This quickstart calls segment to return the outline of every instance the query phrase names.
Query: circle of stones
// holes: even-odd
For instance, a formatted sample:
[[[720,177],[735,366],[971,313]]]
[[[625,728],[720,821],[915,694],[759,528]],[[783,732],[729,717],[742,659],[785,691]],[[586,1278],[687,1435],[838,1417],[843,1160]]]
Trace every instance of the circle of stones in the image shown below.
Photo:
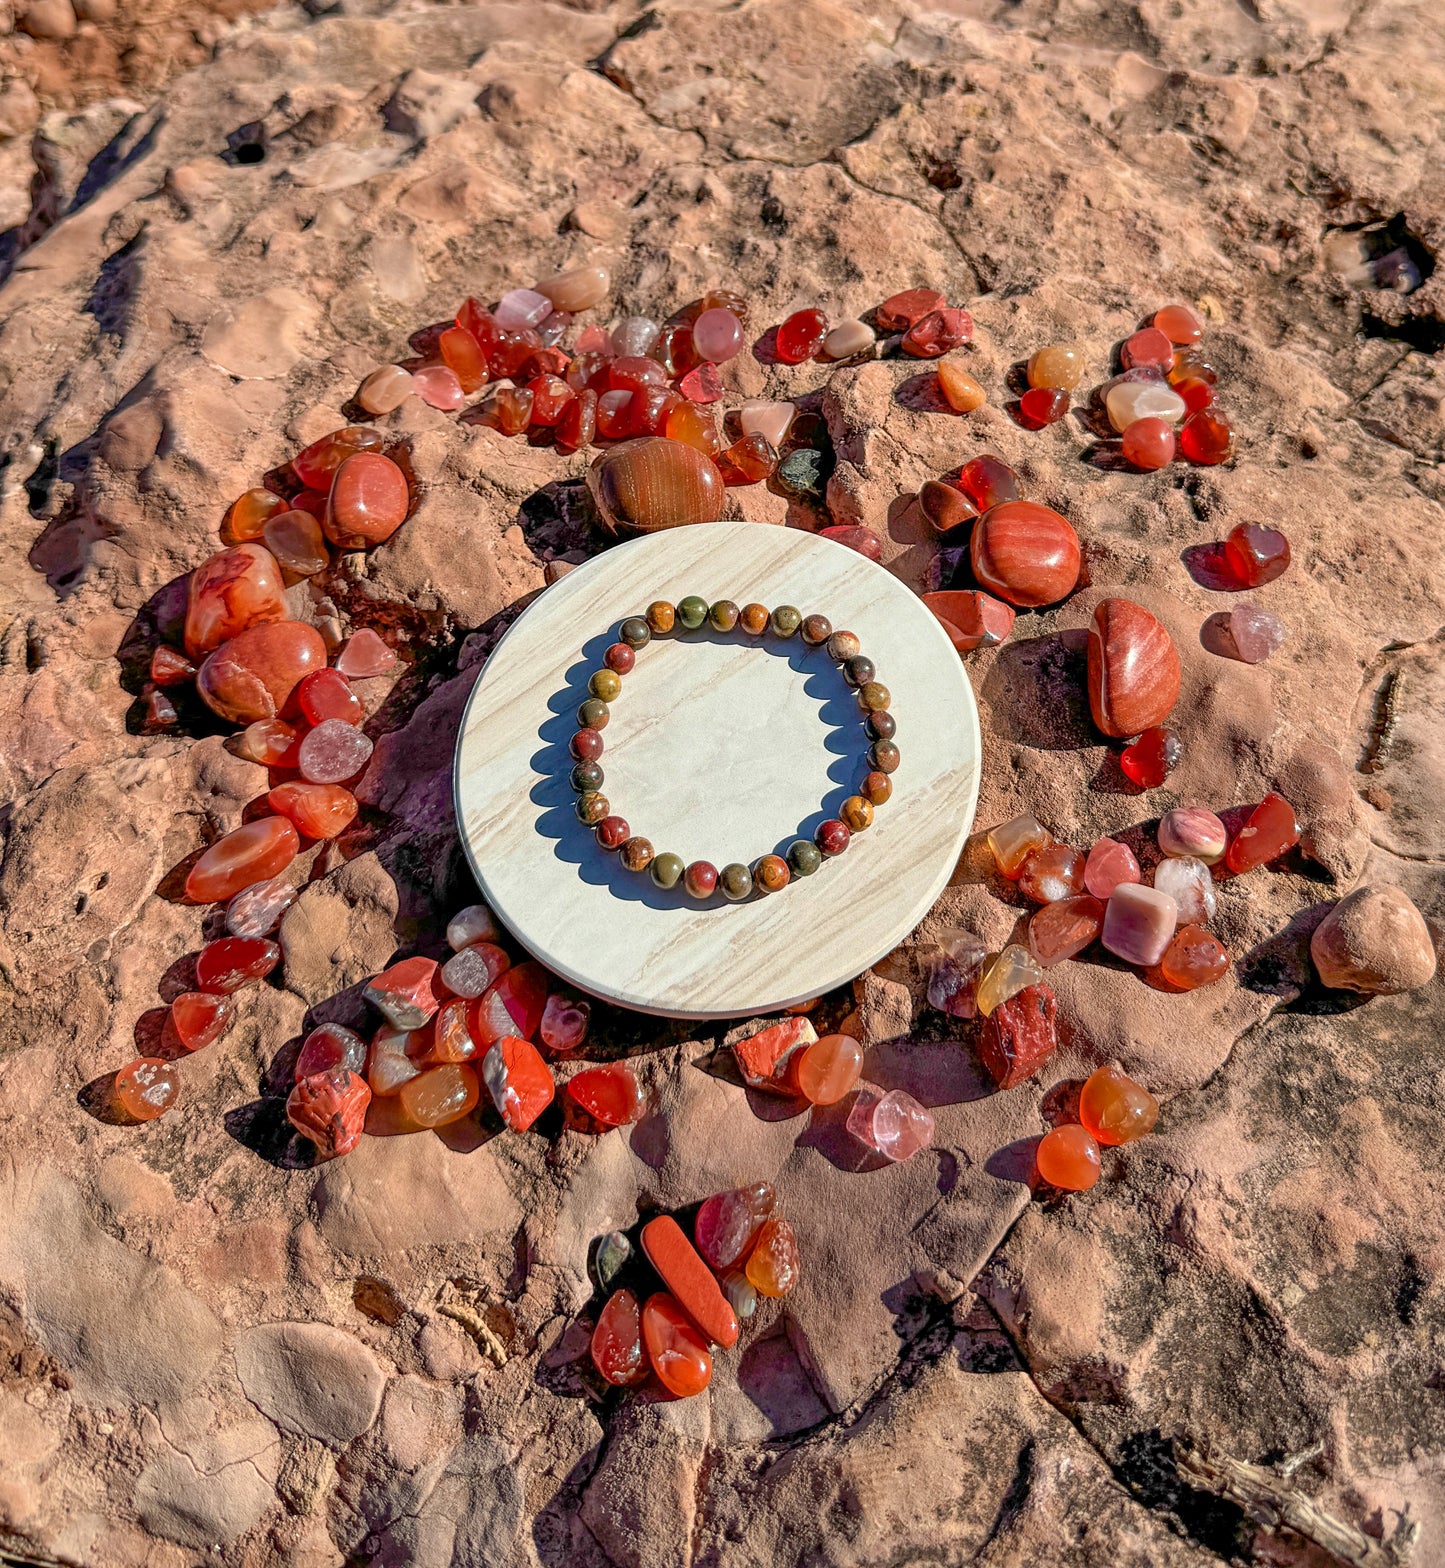
[[[794,876],[812,876],[825,860],[842,855],[854,834],[871,826],[874,810],[892,795],[891,777],[901,761],[890,694],[854,632],[834,629],[826,617],[783,605],[771,610],[758,603],[713,602],[692,594],[674,603],[656,600],[643,615],[625,618],[618,627],[618,640],[605,650],[600,668],[592,673],[569,748],[575,763],[571,773],[579,820],[593,829],[600,848],[617,853],[626,871],[648,874],[656,886],[667,891],[680,886],[688,897],[702,902],[719,890],[733,903],[784,889]],[[657,637],[707,627],[722,634],[738,631],[755,640],[770,635],[784,642],[798,635],[806,645],[823,648],[855,692],[870,741],[866,773],[857,792],[842,803],[838,817],[822,821],[812,838],[795,840],[785,856],[767,853],[749,865],[737,861],[718,868],[708,861],[685,863],[676,853],[656,851],[648,839],[634,835],[625,819],[614,814],[603,790],[603,730],[639,651]]]

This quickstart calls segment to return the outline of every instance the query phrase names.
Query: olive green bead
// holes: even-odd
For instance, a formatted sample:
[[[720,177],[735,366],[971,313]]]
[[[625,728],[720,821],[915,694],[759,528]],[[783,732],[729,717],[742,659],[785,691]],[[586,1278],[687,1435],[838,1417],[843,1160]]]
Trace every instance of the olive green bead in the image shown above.
[[[620,640],[628,646],[635,650],[642,648],[650,641],[652,633],[648,622],[640,617],[629,617],[622,622],[619,631]]]
[[[704,599],[696,595],[688,595],[676,604],[676,619],[686,630],[695,630],[700,628],[708,618],[709,606]]]
[[[882,711],[889,707],[891,700],[889,689],[881,682],[872,680],[860,688],[858,695],[861,705],[868,711]]]
[[[619,856],[622,866],[629,872],[638,873],[648,870],[654,858],[654,851],[651,842],[644,838],[635,836],[626,840],[619,849]]]
[[[732,601],[723,600],[715,603],[710,607],[708,614],[709,625],[715,630],[721,633],[731,632],[737,627],[740,615],[739,607]]]
[[[823,615],[809,615],[801,622],[801,633],[804,641],[811,646],[818,646],[826,643],[832,632],[831,622]]]
[[[592,793],[600,790],[604,781],[604,775],[601,766],[595,762],[579,762],[571,771],[571,782],[573,789],[581,793]]]
[[[600,730],[606,728],[610,715],[609,705],[599,697],[590,697],[582,703],[578,710],[577,719],[579,727]]]
[[[901,760],[901,753],[894,742],[886,740],[880,740],[875,742],[870,751],[870,759],[873,767],[885,774],[890,774],[896,770]]]
[[[754,887],[752,875],[748,867],[742,863],[734,862],[724,866],[719,873],[718,886],[728,899],[736,902],[745,900],[753,894]]]
[[[787,860],[794,874],[800,876],[809,876],[818,870],[822,863],[822,855],[816,844],[810,840],[799,839],[792,844],[787,853]]]
[[[772,632],[780,638],[787,639],[796,635],[802,623],[802,616],[800,611],[792,605],[785,605],[774,608],[769,619]]]
[[[588,689],[594,697],[608,703],[616,700],[622,689],[621,677],[612,669],[600,669],[593,674],[589,681]]]
[[[865,724],[867,732],[873,739],[890,740],[895,735],[897,727],[896,718],[889,712],[882,709],[868,711]]]
[[[580,821],[589,826],[595,826],[611,813],[608,798],[594,790],[583,794],[579,797],[576,807],[576,813]]]
[[[665,852],[654,857],[649,869],[651,879],[659,888],[670,889],[677,885],[684,873],[685,865],[680,856],[670,852]]]
[[[670,601],[656,601],[648,607],[645,618],[650,629],[654,635],[665,635],[673,631],[676,620],[676,608]]]
[[[865,656],[859,655],[846,661],[842,671],[848,683],[856,688],[862,688],[875,679],[876,667],[873,661]]]

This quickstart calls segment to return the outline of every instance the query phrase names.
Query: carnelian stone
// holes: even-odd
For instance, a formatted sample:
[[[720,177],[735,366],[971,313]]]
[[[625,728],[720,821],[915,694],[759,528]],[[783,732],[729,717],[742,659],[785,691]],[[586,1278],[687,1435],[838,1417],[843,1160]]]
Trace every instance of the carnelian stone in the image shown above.
[[[225,835],[206,850],[189,872],[186,882],[186,896],[198,903],[226,901],[245,888],[278,875],[291,863],[300,848],[295,826],[283,817],[266,817],[246,824]]]
[[[1084,355],[1076,345],[1069,343],[1054,343],[1037,350],[1027,362],[1026,373],[1030,389],[1055,389],[1071,392],[1077,387],[1083,375],[1085,364]]]
[[[182,684],[195,678],[197,666],[178,650],[163,644],[154,648],[149,667],[149,679],[158,686],[165,687]]]
[[[143,707],[142,729],[146,733],[159,733],[169,730],[179,723],[179,712],[173,700],[165,690],[148,684],[142,695]]]
[[[400,1101],[408,1117],[420,1126],[432,1128],[446,1125],[467,1115],[476,1105],[480,1093],[476,1071],[463,1063],[448,1062],[430,1068],[400,1086]]]
[[[366,451],[379,451],[384,443],[381,432],[373,427],[351,426],[333,432],[310,444],[292,459],[292,469],[306,488],[326,492],[330,487],[341,464],[354,453]]]
[[[1019,607],[1036,607],[1054,603],[1069,595],[1077,583],[1081,557],[1078,536],[1063,516],[1041,504],[1025,501],[1009,501],[989,508],[974,527],[970,547],[974,575],[985,589]]]
[[[1271,791],[1255,809],[1237,836],[1231,842],[1225,856],[1227,868],[1234,873],[1244,873],[1277,858],[1298,843],[1302,831],[1293,806],[1279,793]]]
[[[747,1260],[744,1274],[760,1295],[776,1298],[787,1294],[797,1283],[800,1276],[800,1262],[795,1235],[785,1219],[776,1216],[765,1220]]]
[[[1228,954],[1222,943],[1211,933],[1197,925],[1185,925],[1176,932],[1159,962],[1160,974],[1170,984],[1184,990],[1192,990],[1221,979],[1229,968]]]
[[[625,1064],[619,1062],[586,1069],[568,1081],[566,1091],[570,1099],[595,1121],[605,1127],[616,1127],[631,1124],[639,1119],[645,1109],[645,1102],[635,1076]]]
[[[903,332],[926,316],[945,307],[947,298],[941,291],[920,287],[899,292],[891,296],[878,306],[875,314],[878,326],[887,332]]]
[[[1072,897],[1082,891],[1085,865],[1085,856],[1068,845],[1054,843],[1032,852],[1023,863],[1018,876],[1019,889],[1031,900],[1045,904]]]
[[[1039,1177],[1051,1185],[1069,1191],[1086,1191],[1096,1184],[1102,1171],[1098,1145],[1092,1133],[1085,1127],[1075,1124],[1067,1124],[1053,1129],[1041,1139],[1036,1154],[1036,1164]]]
[[[1257,587],[1276,579],[1287,570],[1292,557],[1287,537],[1280,531],[1258,524],[1241,524],[1232,529],[1225,541],[1224,549],[1227,562],[1236,580],[1245,587]]]
[[[1152,727],[1143,732],[1136,741],[1120,753],[1120,767],[1125,774],[1138,788],[1149,789],[1160,787],[1182,756],[1182,742],[1171,729]]]
[[[1227,417],[1214,407],[1205,407],[1185,420],[1178,437],[1178,450],[1185,459],[1199,466],[1212,466],[1224,462],[1232,455],[1234,447],[1233,429]]]
[[[1009,635],[1016,620],[1013,608],[988,594],[975,590],[951,590],[924,594],[921,598],[943,626],[955,648],[961,652],[1000,645]]]
[[[738,1323],[733,1310],[720,1290],[712,1272],[674,1219],[667,1214],[648,1221],[641,1231],[641,1240],[647,1258],[690,1319],[708,1339],[726,1348],[735,1343],[738,1336]]]
[[[596,430],[597,393],[589,389],[579,390],[573,401],[566,406],[556,427],[556,442],[558,449],[564,452],[572,452],[590,445],[594,438]]]
[[[441,333],[437,346],[443,360],[454,373],[463,392],[469,394],[478,390],[488,379],[487,356],[475,337],[463,328],[454,326]]]
[[[967,371],[959,361],[944,359],[939,362],[936,372],[939,388],[945,400],[954,411],[962,413],[973,412],[987,403],[987,392],[974,376]]]
[[[713,1195],[700,1206],[694,1225],[694,1237],[698,1251],[715,1270],[723,1271],[745,1256],[762,1225],[773,1211],[776,1199],[774,1188],[768,1182],[758,1182],[746,1187]]]
[[[299,833],[310,839],[321,840],[335,839],[355,818],[358,811],[358,801],[350,791],[337,784],[299,782],[293,781],[277,786],[268,793],[268,802],[272,809],[292,822]]]
[[[1077,954],[1098,938],[1104,918],[1104,905],[1093,895],[1085,893],[1047,903],[1033,914],[1029,922],[1028,941],[1030,951],[1039,964],[1047,968]]]
[[[1039,982],[1025,987],[996,1005],[986,1016],[979,1036],[979,1053],[981,1061],[1000,1089],[1009,1089],[1026,1080],[1037,1070],[1057,1046],[1057,998],[1049,985]]]
[[[1148,1134],[1157,1123],[1159,1108],[1157,1100],[1146,1090],[1116,1067],[1109,1065],[1097,1069],[1085,1083],[1080,1095],[1079,1120],[1100,1144],[1115,1146],[1133,1141]]]
[[[296,1083],[287,1100],[287,1118],[296,1131],[315,1144],[322,1157],[345,1155],[357,1146],[364,1130],[366,1111],[373,1095],[365,1080],[356,1073],[342,1068],[307,1076]]]
[[[263,537],[264,542],[282,569],[285,580],[289,582],[317,575],[329,565],[329,557],[320,523],[310,511],[294,509],[282,513],[267,522]]]
[[[472,1004],[472,1030],[480,1044],[487,1045],[511,1035],[518,1035],[528,1040],[537,1034],[544,1012],[549,989],[548,973],[538,963],[527,961],[506,970],[490,988]]]
[[[499,945],[486,941],[476,941],[456,950],[440,969],[441,984],[455,997],[468,1000],[479,997],[510,967],[510,957]]]
[[[1070,406],[1069,393],[1060,389],[1039,387],[1030,389],[1022,395],[1019,405],[1020,418],[1026,427],[1035,429],[1042,428],[1063,418]]]
[[[297,686],[296,701],[306,719],[313,726],[331,718],[354,725],[360,724],[365,716],[364,707],[353,691],[347,678],[334,669],[323,669],[306,676]]]
[[[1129,883],[1138,883],[1141,879],[1139,861],[1127,845],[1108,837],[1102,837],[1092,846],[1086,859],[1084,874],[1084,884],[1088,892],[1100,900],[1107,900],[1117,886]]]
[[[681,1307],[670,1295],[661,1292],[651,1296],[643,1307],[642,1318],[643,1339],[652,1368],[668,1391],[681,1399],[703,1392],[709,1384],[712,1372],[712,1360],[707,1344],[688,1320]]]
[[[998,869],[1006,877],[1016,880],[1030,855],[1048,846],[1052,841],[1050,834],[1031,814],[1024,813],[988,831],[987,841]]]
[[[705,363],[688,370],[677,383],[677,389],[684,398],[701,405],[709,405],[720,400],[724,391],[720,374],[714,365]]]
[[[1174,430],[1167,420],[1153,416],[1145,416],[1131,422],[1122,434],[1121,449],[1124,459],[1141,471],[1153,471],[1165,467],[1173,460],[1176,444]]]
[[[552,1100],[555,1093],[555,1083],[545,1062],[531,1042],[516,1036],[507,1036],[490,1045],[482,1064],[482,1075],[497,1111],[513,1130],[526,1131]]]
[[[1153,365],[1164,367],[1172,365],[1174,357],[1174,345],[1164,332],[1154,327],[1138,330],[1122,345],[1120,353],[1121,362],[1126,370],[1142,366]]]
[[[429,1024],[408,1036],[406,1050],[409,1057],[420,1064],[428,1066],[469,1061],[476,1056],[480,1048],[470,1031],[468,1019],[469,1011],[466,998],[454,997],[441,1004]]]
[[[724,484],[730,487],[739,487],[760,482],[770,476],[776,468],[778,459],[776,450],[760,432],[751,432],[719,454],[716,462]]]
[[[337,470],[331,487],[323,526],[328,540],[346,550],[362,549],[388,539],[407,517],[409,494],[405,473],[392,460],[379,452],[360,452],[347,458]]]
[[[1202,336],[1202,325],[1194,312],[1183,304],[1174,304],[1161,308],[1152,319],[1152,326],[1161,331],[1172,344],[1184,346],[1198,342]]]
[[[531,424],[545,428],[556,428],[570,404],[575,401],[576,393],[560,376],[545,374],[533,378],[527,385],[532,396],[531,415]]]
[[[199,953],[196,963],[196,978],[199,991],[220,994],[227,994],[263,979],[272,972],[280,961],[281,951],[277,943],[268,939],[230,936],[208,943]]]
[[[308,1034],[297,1057],[294,1078],[297,1082],[316,1073],[342,1068],[359,1074],[366,1064],[367,1046],[357,1033],[339,1024],[327,1023],[319,1025]]]
[[[193,1052],[207,1046],[221,1036],[233,1022],[237,1011],[232,996],[199,991],[183,993],[171,1003],[169,1022],[176,1037],[187,1050]]]
[[[668,412],[663,432],[667,439],[682,442],[712,458],[722,449],[715,418],[710,410],[686,399],[680,399]]]
[[[642,1339],[642,1317],[639,1302],[632,1291],[624,1288],[614,1292],[603,1308],[591,1337],[590,1352],[594,1366],[604,1379],[615,1386],[629,1386],[645,1379],[649,1370]]]
[[[237,755],[266,767],[296,768],[299,750],[305,731],[281,719],[264,719],[249,724],[236,740],[235,747]]]
[[[943,308],[926,314],[914,322],[905,333],[900,345],[904,353],[914,357],[938,358],[970,340],[973,324],[969,311],[957,308]]]
[[[260,487],[246,490],[228,509],[221,531],[223,539],[229,544],[238,544],[259,539],[269,519],[288,509],[286,500]]]
[[[429,1048],[429,1031],[425,1029],[408,1031],[387,1023],[375,1032],[369,1048],[366,1066],[366,1076],[372,1093],[380,1098],[398,1094],[402,1086],[420,1073]]]
[[[410,1030],[421,1028],[435,1013],[440,1002],[434,990],[439,968],[435,960],[417,956],[396,962],[366,983],[363,994],[397,1029]]]
[[[121,1068],[116,1074],[113,1090],[115,1100],[127,1114],[138,1120],[147,1121],[161,1116],[175,1100],[179,1092],[180,1075],[175,1063],[159,1058],[141,1057]]]
[[[284,584],[279,564],[265,547],[252,541],[216,553],[191,573],[184,633],[186,651],[193,659],[208,653],[248,628],[288,619],[289,614],[284,597]]]
[[[776,352],[779,360],[786,364],[798,364],[813,357],[820,349],[827,330],[827,317],[823,311],[814,306],[793,313],[778,327],[776,335]]]
[[[1136,735],[1163,723],[1178,699],[1181,681],[1180,659],[1168,632],[1158,619],[1137,603],[1123,598],[1106,598],[1096,607],[1088,636],[1088,680],[1090,704],[1095,723],[1104,734],[1119,738]]]
[[[252,626],[229,639],[206,658],[197,676],[197,689],[204,701],[220,716],[240,725],[275,718],[285,709],[301,679],[326,665],[326,646],[319,632],[313,627],[293,620]]]
[[[1192,415],[1212,406],[1216,396],[1214,385],[1200,377],[1190,376],[1171,382],[1175,391],[1185,403],[1186,415]]]
[[[793,1080],[797,1089],[810,1103],[825,1105],[836,1103],[852,1090],[861,1076],[863,1053],[862,1045],[850,1035],[835,1034],[822,1037],[795,1056],[792,1069]]]
[[[769,1027],[735,1043],[731,1049],[739,1070],[748,1086],[785,1094],[790,1093],[790,1059],[794,1053],[814,1043],[819,1038],[807,1017],[794,1017]]]

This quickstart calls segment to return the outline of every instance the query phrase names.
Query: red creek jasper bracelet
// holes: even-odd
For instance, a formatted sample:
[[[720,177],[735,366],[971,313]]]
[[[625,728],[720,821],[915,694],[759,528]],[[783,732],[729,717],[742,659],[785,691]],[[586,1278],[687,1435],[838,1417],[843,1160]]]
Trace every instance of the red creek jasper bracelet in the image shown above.
[[[770,611],[758,603],[709,602],[692,594],[675,603],[657,600],[640,616],[628,617],[619,626],[619,640],[605,651],[603,665],[589,680],[589,696],[578,711],[578,727],[569,746],[576,763],[571,774],[579,820],[593,828],[601,848],[618,852],[622,864],[630,873],[648,873],[656,886],[667,891],[681,884],[687,896],[701,902],[720,889],[734,903],[785,888],[794,876],[811,876],[825,860],[843,854],[853,835],[871,825],[875,808],[887,801],[893,791],[890,776],[901,763],[889,693],[853,632],[834,630],[827,618],[784,605]],[[632,670],[638,652],[656,637],[705,626],[723,634],[738,630],[755,639],[771,633],[782,641],[799,634],[808,646],[823,647],[856,692],[870,740],[869,769],[857,792],[842,803],[839,817],[822,822],[811,839],[796,839],[785,856],[765,853],[751,867],[739,861],[718,868],[704,860],[687,864],[674,852],[657,853],[649,839],[633,835],[626,820],[614,814],[601,790],[605,777],[600,763],[611,704],[621,693],[623,677]]]

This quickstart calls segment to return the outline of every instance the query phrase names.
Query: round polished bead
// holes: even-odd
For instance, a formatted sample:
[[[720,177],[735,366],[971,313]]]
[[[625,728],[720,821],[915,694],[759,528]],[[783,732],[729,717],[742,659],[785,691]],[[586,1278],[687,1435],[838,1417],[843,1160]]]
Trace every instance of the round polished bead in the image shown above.
[[[743,606],[739,615],[739,624],[745,633],[752,636],[761,636],[767,631],[769,623],[769,613],[766,607],[754,602]]]
[[[822,615],[809,615],[801,622],[801,633],[804,641],[811,646],[818,646],[827,642],[832,633],[832,627],[830,621]]]
[[[786,859],[776,854],[769,854],[759,858],[752,868],[753,883],[758,891],[765,894],[776,892],[786,887],[791,879],[791,873]]]
[[[787,859],[793,874],[800,876],[809,876],[818,870],[822,862],[822,854],[814,841],[801,839],[794,842],[788,850]]]
[[[604,654],[604,663],[608,669],[619,675],[624,675],[630,673],[635,663],[635,653],[632,647],[622,641],[608,647]]]
[[[620,848],[631,836],[631,830],[626,820],[618,816],[607,816],[597,824],[597,841],[604,849],[613,850]]]
[[[654,850],[650,841],[641,837],[630,837],[620,846],[619,857],[624,869],[630,872],[638,873],[648,870],[654,858]]]
[[[731,632],[738,624],[740,613],[739,607],[731,601],[724,600],[713,603],[708,612],[708,624],[716,631],[723,633]]]
[[[862,794],[846,798],[840,809],[840,817],[851,832],[862,832],[872,825],[874,815],[874,807]]]
[[[892,789],[891,780],[885,772],[875,770],[868,773],[860,786],[860,793],[876,807],[884,803],[891,797]]]
[[[898,767],[902,758],[899,749],[893,741],[875,741],[870,750],[870,760],[874,769],[885,774],[892,774]]]
[[[704,599],[696,595],[688,595],[676,604],[676,618],[685,630],[695,630],[700,628],[708,618],[709,606]]]
[[[595,792],[601,789],[604,779],[603,769],[594,761],[584,761],[578,763],[571,771],[571,782],[573,789],[581,793]]]
[[[747,866],[738,861],[724,866],[719,873],[718,884],[726,898],[735,902],[743,901],[752,895],[754,888],[752,874]]]
[[[828,656],[836,662],[843,664],[861,654],[861,641],[853,632],[840,630],[831,633],[827,638],[826,649]]]
[[[594,762],[601,756],[604,748],[602,736],[598,731],[584,727],[575,732],[570,743],[571,754],[580,762]]]
[[[652,634],[647,620],[641,617],[630,617],[623,621],[619,629],[620,640],[634,650],[642,648],[649,642]]]
[[[718,870],[710,862],[697,861],[688,865],[684,874],[684,887],[688,895],[698,900],[704,900],[710,897],[716,889],[718,881]]]
[[[608,703],[615,701],[621,692],[622,686],[621,678],[613,669],[603,669],[595,672],[590,679],[588,689],[592,695]]]
[[[576,715],[579,727],[589,728],[600,731],[605,728],[610,717],[610,710],[606,702],[597,697],[590,697],[581,704]]]
[[[676,620],[676,608],[671,602],[658,600],[648,606],[645,619],[650,630],[654,635],[665,635],[673,631]]]
[[[770,624],[772,632],[780,638],[787,639],[797,634],[803,619],[800,611],[790,604],[776,607],[771,613]]]
[[[870,711],[887,710],[891,701],[891,694],[884,683],[874,680],[869,682],[860,689],[858,694],[860,702],[864,708]]]
[[[582,794],[577,802],[576,813],[580,821],[589,826],[595,827],[608,817],[610,810],[610,804],[606,796],[594,791]]]
[[[865,656],[860,655],[846,661],[843,670],[844,675],[849,684],[858,688],[866,686],[876,676],[876,667],[873,661]]]
[[[664,852],[654,857],[649,868],[650,877],[655,885],[664,890],[674,888],[684,875],[685,867],[681,857],[671,852]]]
[[[851,832],[844,822],[838,819],[826,819],[816,830],[815,841],[824,858],[832,858],[842,854],[847,848],[851,838]]]
[[[891,713],[884,709],[873,709],[868,711],[865,723],[865,727],[870,737],[879,740],[891,740],[896,733],[897,725],[896,720]]]

